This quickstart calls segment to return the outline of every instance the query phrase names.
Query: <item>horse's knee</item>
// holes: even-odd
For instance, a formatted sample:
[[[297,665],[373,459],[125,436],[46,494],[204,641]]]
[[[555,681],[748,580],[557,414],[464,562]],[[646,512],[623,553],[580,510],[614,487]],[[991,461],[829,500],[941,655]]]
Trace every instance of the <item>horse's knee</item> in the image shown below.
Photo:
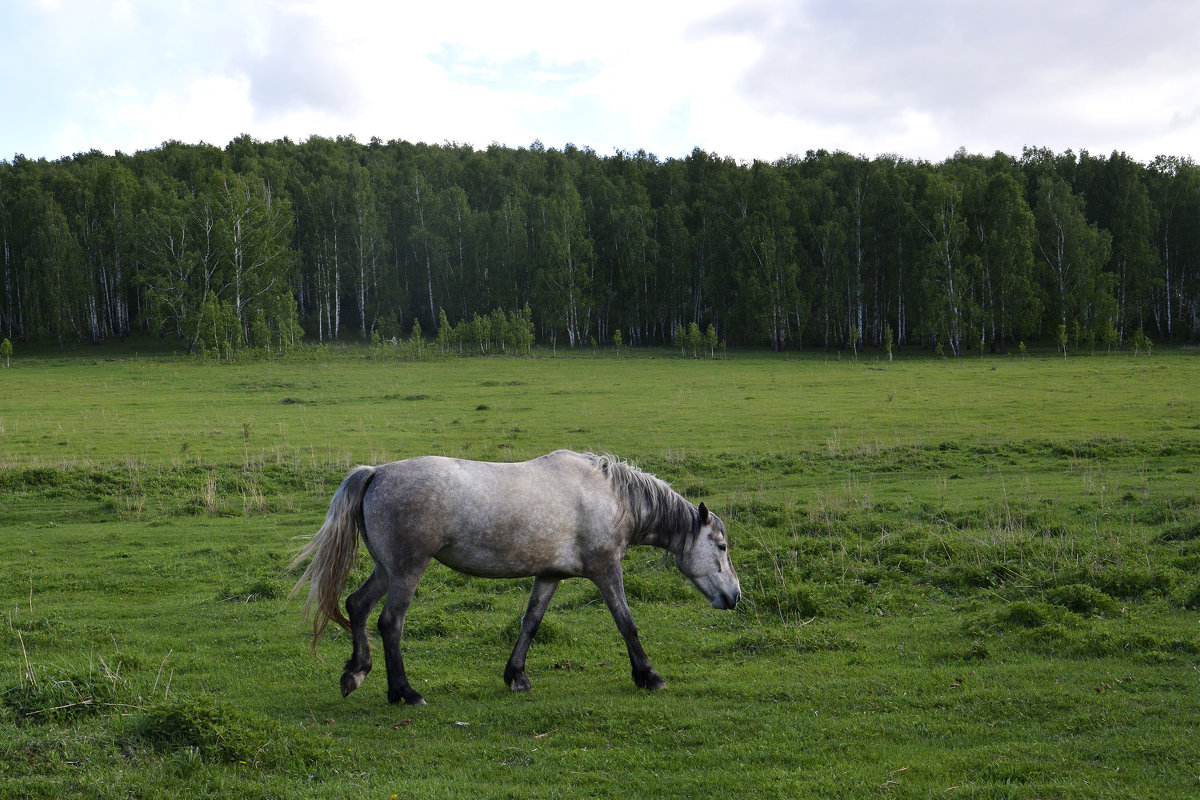
[[[377,624],[378,631],[383,636],[389,636],[396,631],[399,623],[402,619],[402,616],[386,608],[380,615]]]

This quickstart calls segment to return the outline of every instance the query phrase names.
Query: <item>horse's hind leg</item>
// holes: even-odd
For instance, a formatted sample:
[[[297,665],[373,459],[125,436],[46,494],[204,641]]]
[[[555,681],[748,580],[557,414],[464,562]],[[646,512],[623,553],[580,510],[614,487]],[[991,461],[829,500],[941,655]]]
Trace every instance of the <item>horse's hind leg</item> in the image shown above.
[[[369,641],[366,628],[366,623],[372,609],[387,589],[387,576],[377,565],[368,579],[346,599],[346,607],[351,628],[352,644],[352,653],[350,659],[346,661],[341,679],[341,689],[343,697],[347,696],[361,685],[370,671],[372,666]]]
[[[558,579],[535,578],[527,610],[522,618],[520,633],[504,672],[504,681],[514,691],[530,691],[531,684],[524,670],[527,652],[551,599],[559,584]]]
[[[390,703],[404,702],[410,705],[425,705],[425,700],[410,684],[406,674],[400,644],[406,614],[413,598],[418,581],[428,564],[428,559],[405,575],[394,576],[387,589],[387,598],[378,622],[384,653],[387,672],[388,690],[387,695]]]

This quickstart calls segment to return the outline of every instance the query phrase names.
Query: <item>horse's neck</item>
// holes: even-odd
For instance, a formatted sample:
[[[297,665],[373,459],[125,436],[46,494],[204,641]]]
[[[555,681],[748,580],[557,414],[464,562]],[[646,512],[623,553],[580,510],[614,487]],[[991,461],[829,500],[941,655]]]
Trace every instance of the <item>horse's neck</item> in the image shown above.
[[[640,522],[639,529],[634,531],[630,545],[647,545],[661,548],[677,555],[683,547],[692,529],[695,510],[683,497],[673,492],[669,492],[660,499],[671,503],[669,508],[661,501],[655,509],[649,509]]]
[[[628,518],[633,519],[628,546],[643,545],[657,546],[678,555],[694,528],[698,512],[694,506],[658,478],[611,459],[592,456],[598,469],[608,477],[610,487],[616,492]]]

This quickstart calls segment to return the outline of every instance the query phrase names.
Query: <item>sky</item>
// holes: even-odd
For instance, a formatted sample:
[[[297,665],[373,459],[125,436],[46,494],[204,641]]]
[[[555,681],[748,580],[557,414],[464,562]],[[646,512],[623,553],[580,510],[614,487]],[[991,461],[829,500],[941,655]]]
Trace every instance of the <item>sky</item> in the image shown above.
[[[1107,155],[1118,150],[1144,163],[1161,154],[1200,157],[1200,3],[1189,0],[648,0],[488,2],[437,0],[0,0],[0,157],[57,158],[93,149],[131,153],[173,140],[224,145],[243,133],[262,141],[317,136],[512,147],[577,145],[600,153],[644,150],[661,158],[684,157],[696,147],[741,161],[778,159],[819,149],[942,161],[961,147],[972,153],[1020,155],[1025,146]]]

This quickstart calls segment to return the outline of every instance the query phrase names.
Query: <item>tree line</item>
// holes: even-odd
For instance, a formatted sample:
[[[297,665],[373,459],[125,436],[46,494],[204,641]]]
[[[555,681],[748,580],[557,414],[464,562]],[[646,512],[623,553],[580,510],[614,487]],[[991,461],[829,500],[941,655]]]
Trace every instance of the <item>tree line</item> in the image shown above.
[[[1117,152],[1105,157],[1027,148],[1018,156],[957,153],[940,163],[819,151],[769,162],[742,163],[697,149],[684,158],[661,160],[644,152],[600,156],[591,149],[444,145],[320,138],[261,142],[244,135],[223,147],[172,142],[130,155],[90,152],[55,160],[0,160],[0,335],[19,341],[95,341],[148,332],[175,338],[186,348],[285,350],[300,340],[387,339],[507,315],[548,345],[575,347],[595,342],[687,346],[679,334],[712,329],[721,342],[788,348],[924,347],[950,353],[1004,349],[1026,341],[1058,341],[1074,347],[1118,347],[1137,337],[1183,342],[1200,339],[1200,169],[1188,158],[1161,156],[1145,165]]]

